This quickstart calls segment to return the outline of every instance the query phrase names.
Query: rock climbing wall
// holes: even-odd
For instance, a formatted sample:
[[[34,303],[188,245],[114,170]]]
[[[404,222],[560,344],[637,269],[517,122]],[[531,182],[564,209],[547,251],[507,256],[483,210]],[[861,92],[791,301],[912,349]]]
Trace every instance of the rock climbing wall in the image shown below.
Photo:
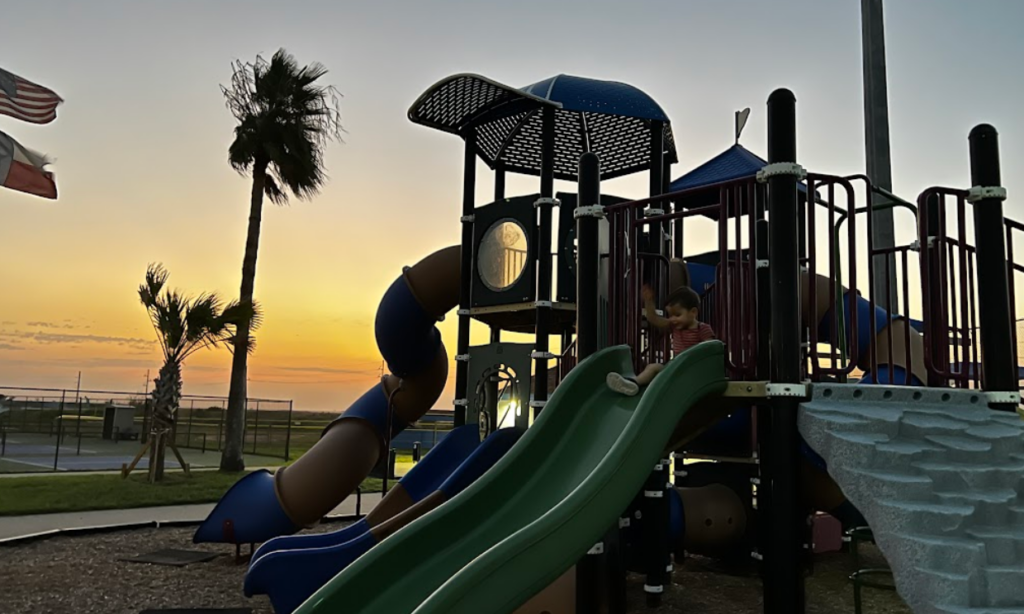
[[[811,400],[802,405],[799,423],[804,440],[827,461],[829,472],[871,525],[876,541],[891,565],[899,593],[916,614],[1024,614],[1024,421],[1016,414],[989,410],[982,394],[973,391],[824,384],[814,386]]]

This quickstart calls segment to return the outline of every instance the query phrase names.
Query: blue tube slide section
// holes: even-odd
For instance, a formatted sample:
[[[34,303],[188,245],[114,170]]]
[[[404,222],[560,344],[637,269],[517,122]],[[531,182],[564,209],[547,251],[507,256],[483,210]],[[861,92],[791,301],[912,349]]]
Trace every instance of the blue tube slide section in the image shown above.
[[[478,425],[468,424],[454,429],[446,436],[419,462],[403,476],[399,482],[413,503],[418,502],[439,487],[466,459],[480,444]],[[275,551],[292,550],[327,547],[347,542],[372,528],[366,517],[336,532],[277,537],[262,544],[253,555],[250,567],[263,556]]]
[[[274,476],[265,470],[246,475],[229,490],[197,530],[193,542],[259,543],[275,537],[294,533],[301,528],[288,514],[280,499]],[[437,320],[419,304],[404,274],[394,281],[381,300],[375,320],[375,334],[379,349],[393,374],[402,378],[412,377],[428,368],[436,356],[442,339],[435,325]],[[371,388],[335,421],[362,420],[372,425],[380,440],[383,449],[387,429],[389,401],[381,383]],[[338,477],[330,471],[346,471],[345,467],[327,469],[319,466],[325,483]],[[408,426],[396,417],[392,422],[391,436]],[[317,445],[329,445],[322,438]],[[297,466],[288,468],[293,472]]]
[[[267,594],[277,614],[290,614],[313,593],[378,543],[378,537],[364,525],[359,531],[353,526],[331,535],[346,534],[350,539],[342,543],[335,542],[321,547],[298,549],[277,550],[260,557],[252,564],[245,578],[244,591],[246,595]],[[476,448],[438,488],[448,501],[471,484],[488,470],[517,442],[523,431],[507,427],[495,432]],[[424,462],[439,451],[435,449],[424,458]],[[476,424],[460,428],[476,428]],[[395,520],[401,520],[402,513]]]

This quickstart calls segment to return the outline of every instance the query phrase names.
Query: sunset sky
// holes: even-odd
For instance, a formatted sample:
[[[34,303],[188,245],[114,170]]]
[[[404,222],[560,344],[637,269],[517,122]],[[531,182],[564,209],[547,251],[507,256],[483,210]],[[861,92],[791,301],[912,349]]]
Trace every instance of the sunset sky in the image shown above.
[[[0,29],[0,67],[56,90],[66,100],[53,124],[34,127],[0,115],[0,130],[53,158],[61,198],[51,201],[0,190],[0,386],[73,387],[81,370],[84,389],[141,390],[146,371],[160,368],[153,334],[135,292],[149,262],[164,262],[175,288],[238,295],[250,182],[232,171],[225,158],[234,125],[218,86],[228,81],[233,59],[251,60],[284,47],[302,63],[321,61],[330,71],[325,80],[343,93],[344,144],[330,145],[326,158],[330,181],[319,198],[285,207],[266,206],[255,288],[267,316],[250,367],[250,395],[295,400],[297,409],[342,410],[375,381],[380,363],[372,328],[376,304],[401,267],[459,239],[461,140],[408,122],[407,107],[431,84],[455,72],[473,72],[520,87],[559,73],[627,82],[648,92],[671,116],[681,159],[673,178],[732,145],[733,111],[749,106],[753,110],[742,143],[765,156],[765,101],[774,87],[790,87],[798,98],[799,159],[820,173],[849,174],[864,170],[859,2],[855,0],[580,1],[572,0],[389,2],[144,1],[36,2],[6,6]],[[1018,194],[1024,193],[1024,2],[1017,0],[886,0],[894,191],[911,200],[931,184],[969,187],[967,133],[976,122],[990,122],[1000,130],[1008,214],[1024,217]],[[231,355],[222,351],[198,354],[185,365],[185,391],[196,394],[226,395]],[[641,197],[648,178],[638,176],[607,183],[605,193]],[[536,179],[510,178],[509,194],[536,191]],[[487,203],[492,187],[482,164],[478,202]],[[455,348],[455,317],[441,324],[447,347]],[[437,405],[451,407],[450,388]],[[702,232],[690,229],[697,250]]]

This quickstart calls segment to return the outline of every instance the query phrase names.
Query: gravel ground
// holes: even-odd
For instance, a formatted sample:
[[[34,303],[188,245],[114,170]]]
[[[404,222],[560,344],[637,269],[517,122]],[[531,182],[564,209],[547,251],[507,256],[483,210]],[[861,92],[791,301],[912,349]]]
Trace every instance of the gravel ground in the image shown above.
[[[180,568],[123,562],[118,559],[166,548],[193,549],[191,527],[135,530],[76,537],[59,537],[20,546],[0,548],[0,576],[3,588],[0,597],[0,614],[134,614],[150,608],[252,608],[255,614],[272,614],[272,609],[266,597],[247,599],[240,590],[246,566],[234,564],[232,547],[206,544],[201,549],[223,554],[212,561]],[[630,612],[653,614],[761,614],[761,591],[759,579],[749,574],[725,574],[708,559],[690,558],[673,576],[674,585],[658,609],[645,608],[641,577],[630,577]],[[846,577],[855,570],[848,555],[828,555],[818,558],[814,576],[807,581],[808,614],[853,614],[852,589]],[[894,593],[866,589],[865,594],[865,614],[910,614]],[[881,559],[868,545],[865,549],[865,566],[877,566]],[[322,525],[321,530],[336,530],[341,524]]]

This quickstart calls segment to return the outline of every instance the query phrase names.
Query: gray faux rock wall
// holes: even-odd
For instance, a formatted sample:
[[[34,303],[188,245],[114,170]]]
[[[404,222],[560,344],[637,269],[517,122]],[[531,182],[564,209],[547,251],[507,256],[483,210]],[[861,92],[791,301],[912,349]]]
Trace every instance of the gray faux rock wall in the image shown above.
[[[829,472],[870,524],[877,542],[892,567],[899,593],[916,614],[1024,614],[1024,421],[1018,415],[989,410],[982,395],[971,391],[823,384],[813,386],[812,400],[802,405],[799,423],[804,440],[827,461]]]

